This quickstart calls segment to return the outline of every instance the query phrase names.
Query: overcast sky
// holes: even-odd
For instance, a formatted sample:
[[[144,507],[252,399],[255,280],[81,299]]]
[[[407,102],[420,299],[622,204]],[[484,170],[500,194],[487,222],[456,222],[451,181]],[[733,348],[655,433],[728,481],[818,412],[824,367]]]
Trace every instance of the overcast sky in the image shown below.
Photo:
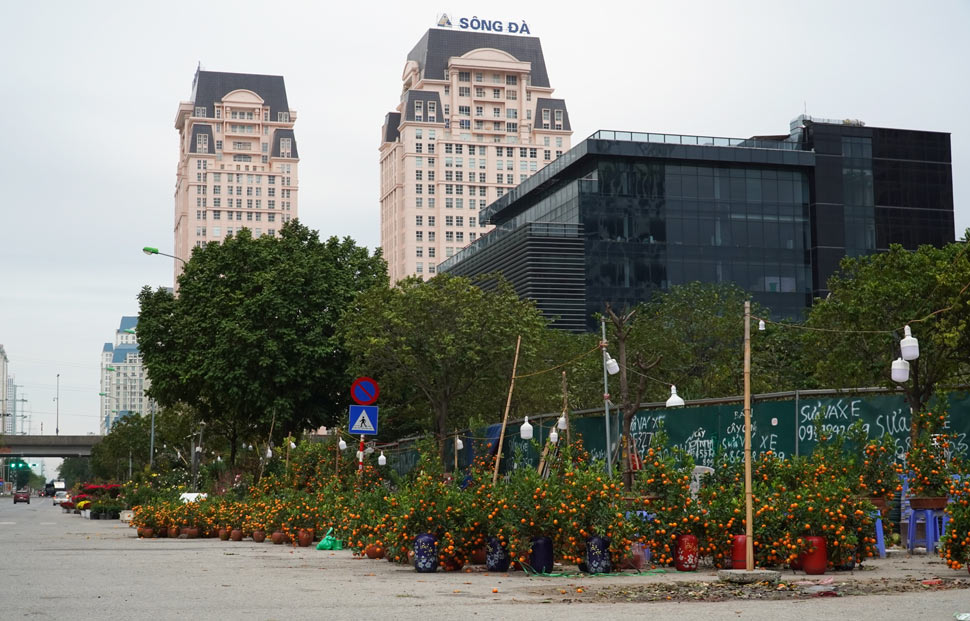
[[[284,75],[290,107],[299,112],[295,130],[300,152],[300,219],[323,236],[349,236],[370,248],[379,245],[378,152],[382,120],[398,101],[406,55],[440,14],[523,21],[541,41],[551,84],[567,103],[576,144],[599,128],[736,137],[787,133],[789,121],[804,111],[819,117],[861,119],[869,125],[951,132],[957,237],[970,225],[967,172],[970,166],[969,1],[956,0],[921,3],[895,1],[627,2],[565,3],[485,2],[411,3],[227,2],[80,2],[6,3],[0,23],[0,176],[4,193],[0,199],[0,338],[26,402],[33,432],[54,432],[56,375],[60,373],[60,434],[82,434],[98,431],[99,354],[124,315],[137,315],[136,295],[142,286],[172,285],[172,260],[140,253],[146,244],[173,251],[173,195],[178,149],[174,120],[179,102],[188,98],[197,63],[207,70]]]

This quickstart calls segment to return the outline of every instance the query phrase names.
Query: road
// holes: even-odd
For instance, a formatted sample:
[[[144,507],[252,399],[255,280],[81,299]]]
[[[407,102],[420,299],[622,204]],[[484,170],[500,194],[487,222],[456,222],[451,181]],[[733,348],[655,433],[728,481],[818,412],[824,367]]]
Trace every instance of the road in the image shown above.
[[[134,531],[117,521],[91,521],[63,512],[48,499],[32,498],[31,504],[13,504],[10,496],[0,498],[0,577],[0,619],[224,619],[239,618],[289,621],[295,619],[461,619],[588,618],[593,615],[611,619],[684,618],[769,620],[784,619],[953,619],[954,612],[970,612],[970,589],[779,601],[734,600],[721,602],[597,603],[596,591],[607,585],[639,585],[657,581],[712,580],[711,573],[596,577],[528,578],[520,574],[456,573],[416,574],[412,568],[352,557],[351,553],[208,539],[136,539]],[[967,573],[948,570],[936,558],[901,556],[894,561],[876,561],[870,576],[968,577]]]

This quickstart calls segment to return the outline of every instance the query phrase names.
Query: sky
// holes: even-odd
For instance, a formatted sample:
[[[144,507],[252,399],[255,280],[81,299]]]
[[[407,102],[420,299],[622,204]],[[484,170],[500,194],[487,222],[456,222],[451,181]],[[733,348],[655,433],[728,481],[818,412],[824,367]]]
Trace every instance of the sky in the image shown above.
[[[51,0],[43,3],[9,3],[0,22],[0,182],[0,336],[34,433],[85,434],[98,431],[99,355],[125,315],[138,315],[136,296],[143,286],[172,286],[173,260],[140,252],[148,244],[171,254],[178,136],[174,121],[179,102],[188,99],[196,66],[215,71],[284,75],[290,107],[298,112],[295,131],[300,154],[300,220],[323,236],[348,236],[371,249],[380,245],[378,152],[382,120],[398,103],[406,55],[440,14],[524,22],[541,42],[554,96],[565,99],[577,144],[599,128],[734,137],[787,133],[789,121],[803,112],[823,118],[862,119],[867,125],[951,132],[957,239],[970,224],[970,83],[968,79],[970,1],[942,0],[926,3],[883,1],[660,1],[571,3],[490,2],[367,2],[355,3],[214,1],[153,3]]]

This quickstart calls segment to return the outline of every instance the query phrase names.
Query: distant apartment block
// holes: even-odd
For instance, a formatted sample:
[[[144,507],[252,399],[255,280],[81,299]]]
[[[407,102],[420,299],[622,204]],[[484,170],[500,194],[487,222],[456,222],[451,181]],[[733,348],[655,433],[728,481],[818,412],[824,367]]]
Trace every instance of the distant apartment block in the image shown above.
[[[101,387],[100,434],[107,434],[117,420],[132,413],[149,414],[157,410],[157,405],[144,394],[151,384],[146,375],[136,337],[137,317],[126,316],[122,318],[113,343],[104,343],[101,356]]]

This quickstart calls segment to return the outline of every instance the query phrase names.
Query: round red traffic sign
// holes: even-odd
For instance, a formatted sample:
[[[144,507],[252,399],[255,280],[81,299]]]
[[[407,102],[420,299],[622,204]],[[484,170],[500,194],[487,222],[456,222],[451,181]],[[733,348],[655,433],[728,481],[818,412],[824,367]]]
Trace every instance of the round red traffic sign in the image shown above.
[[[351,390],[351,397],[358,405],[371,405],[377,401],[379,394],[379,385],[374,379],[367,377],[359,377],[352,383]]]

